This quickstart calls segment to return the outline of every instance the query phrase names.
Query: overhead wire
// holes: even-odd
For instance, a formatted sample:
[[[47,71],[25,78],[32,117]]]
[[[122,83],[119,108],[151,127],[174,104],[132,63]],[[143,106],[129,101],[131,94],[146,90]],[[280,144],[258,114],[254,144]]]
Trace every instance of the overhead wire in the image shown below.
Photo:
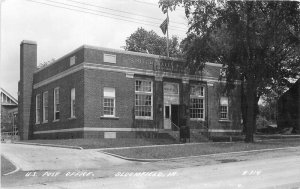
[[[82,2],[74,0],[64,0],[67,1],[80,4],[85,5],[86,5],[99,8],[104,9],[111,11],[120,12],[127,14],[128,14],[141,17],[152,19],[161,21],[161,18],[158,18],[144,15],[140,14],[138,14],[134,13],[121,10],[114,9],[101,6],[94,4]],[[187,25],[184,23],[175,21],[171,21],[169,22],[181,25]]]
[[[89,9],[90,8],[85,8],[78,6],[65,3],[55,1],[51,0],[45,0],[43,1],[50,2],[62,5],[73,7],[81,9],[84,9],[90,11],[98,12],[111,15],[114,16],[121,17],[125,18],[123,17],[127,18],[131,19],[131,18],[124,16],[116,14],[104,12],[99,10]],[[158,24],[160,23],[150,21],[146,21],[153,24]],[[135,17],[135,20],[144,22],[146,20],[136,19]]]
[[[51,4],[39,1],[33,0],[26,0],[35,3],[41,4],[54,7],[66,9],[79,12],[91,14],[99,16],[101,16],[114,19],[130,22],[135,23],[152,26],[158,27],[159,26],[159,23],[151,22],[143,20],[137,19],[132,20],[134,18],[126,17],[120,15],[108,13],[101,11],[90,9],[77,6],[59,2],[54,1],[50,0],[45,0],[43,1],[53,2],[57,4]],[[174,26],[170,26],[169,28],[172,30],[183,31],[187,31],[183,28],[176,27]],[[98,12],[104,13],[102,14],[98,14],[94,12]],[[75,7],[77,9],[71,8],[69,7]],[[109,14],[107,15],[103,15],[105,14]],[[154,25],[154,24],[158,24],[158,25]],[[111,17],[114,16],[116,16],[116,17]],[[94,11],[93,12],[89,12],[92,11]],[[64,6],[59,6],[62,5]],[[68,7],[66,7],[67,5]],[[112,16],[110,16],[111,14]],[[129,18],[130,20],[128,20]],[[60,5],[57,5],[58,4]],[[89,11],[86,11],[87,10]],[[128,19],[125,19],[126,18]]]
[[[157,6],[157,4],[152,3],[138,0],[133,0],[136,2],[144,4],[153,6]],[[182,7],[177,7],[175,8],[182,10],[186,10]]]

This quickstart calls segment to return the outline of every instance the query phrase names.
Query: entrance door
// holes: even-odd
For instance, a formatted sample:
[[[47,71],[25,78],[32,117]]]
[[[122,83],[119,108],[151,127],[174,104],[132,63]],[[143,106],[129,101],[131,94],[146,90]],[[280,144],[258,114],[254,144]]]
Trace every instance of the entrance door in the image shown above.
[[[171,129],[171,105],[165,105],[164,108],[164,129]]]
[[[170,105],[165,105],[164,108],[164,129],[171,129],[173,130],[177,128],[173,128],[172,123],[173,123],[178,126],[179,126],[179,105],[169,104]]]
[[[178,83],[174,83],[164,82],[164,129],[172,129],[171,125],[172,119],[174,119],[176,123],[175,124],[179,121],[175,119],[179,118],[178,117],[177,114],[178,116],[179,92],[179,85]],[[173,114],[176,115],[174,118]],[[177,105],[177,109],[176,106],[173,105]]]
[[[179,127],[179,105],[171,105],[171,122],[177,126]],[[176,130],[179,129],[175,127],[175,126],[171,126],[173,127],[172,130]]]

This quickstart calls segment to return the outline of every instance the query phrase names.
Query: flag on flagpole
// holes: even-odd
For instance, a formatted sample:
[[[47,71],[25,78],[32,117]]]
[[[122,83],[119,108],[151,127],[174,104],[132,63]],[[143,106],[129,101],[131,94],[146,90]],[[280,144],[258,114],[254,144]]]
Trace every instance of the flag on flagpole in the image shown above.
[[[161,29],[164,35],[165,35],[167,30],[168,30],[169,19],[168,16],[160,26]]]

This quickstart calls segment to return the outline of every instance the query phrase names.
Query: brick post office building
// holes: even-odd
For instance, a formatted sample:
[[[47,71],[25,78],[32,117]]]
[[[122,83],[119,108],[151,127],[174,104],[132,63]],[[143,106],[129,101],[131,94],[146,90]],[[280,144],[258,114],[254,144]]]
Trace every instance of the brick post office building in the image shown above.
[[[21,45],[19,95],[19,115],[20,127],[19,132],[22,139],[71,138],[87,138],[91,137],[102,138],[111,138],[134,137],[138,135],[145,136],[150,134],[173,130],[183,125],[188,125],[192,132],[207,132],[211,135],[230,135],[240,133],[241,129],[240,92],[239,82],[236,88],[228,96],[224,92],[225,80],[219,80],[222,66],[214,63],[206,63],[204,71],[195,74],[192,70],[187,69],[183,60],[141,53],[90,46],[84,45],[62,57],[44,68],[37,69],[37,43],[30,41],[22,41]]]

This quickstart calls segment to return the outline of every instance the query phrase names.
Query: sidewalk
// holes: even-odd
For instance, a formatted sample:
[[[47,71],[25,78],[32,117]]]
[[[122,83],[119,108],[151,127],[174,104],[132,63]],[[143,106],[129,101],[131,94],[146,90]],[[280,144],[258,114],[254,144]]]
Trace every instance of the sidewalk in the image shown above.
[[[120,165],[125,164],[131,164],[131,162],[117,158],[101,153],[97,152],[80,150],[76,149],[62,148],[42,146],[31,145],[15,144],[1,144],[1,152],[4,156],[6,158],[19,168],[24,171],[43,170],[61,170],[68,169],[72,170],[77,169],[77,170],[84,169],[91,169],[107,167]]]

